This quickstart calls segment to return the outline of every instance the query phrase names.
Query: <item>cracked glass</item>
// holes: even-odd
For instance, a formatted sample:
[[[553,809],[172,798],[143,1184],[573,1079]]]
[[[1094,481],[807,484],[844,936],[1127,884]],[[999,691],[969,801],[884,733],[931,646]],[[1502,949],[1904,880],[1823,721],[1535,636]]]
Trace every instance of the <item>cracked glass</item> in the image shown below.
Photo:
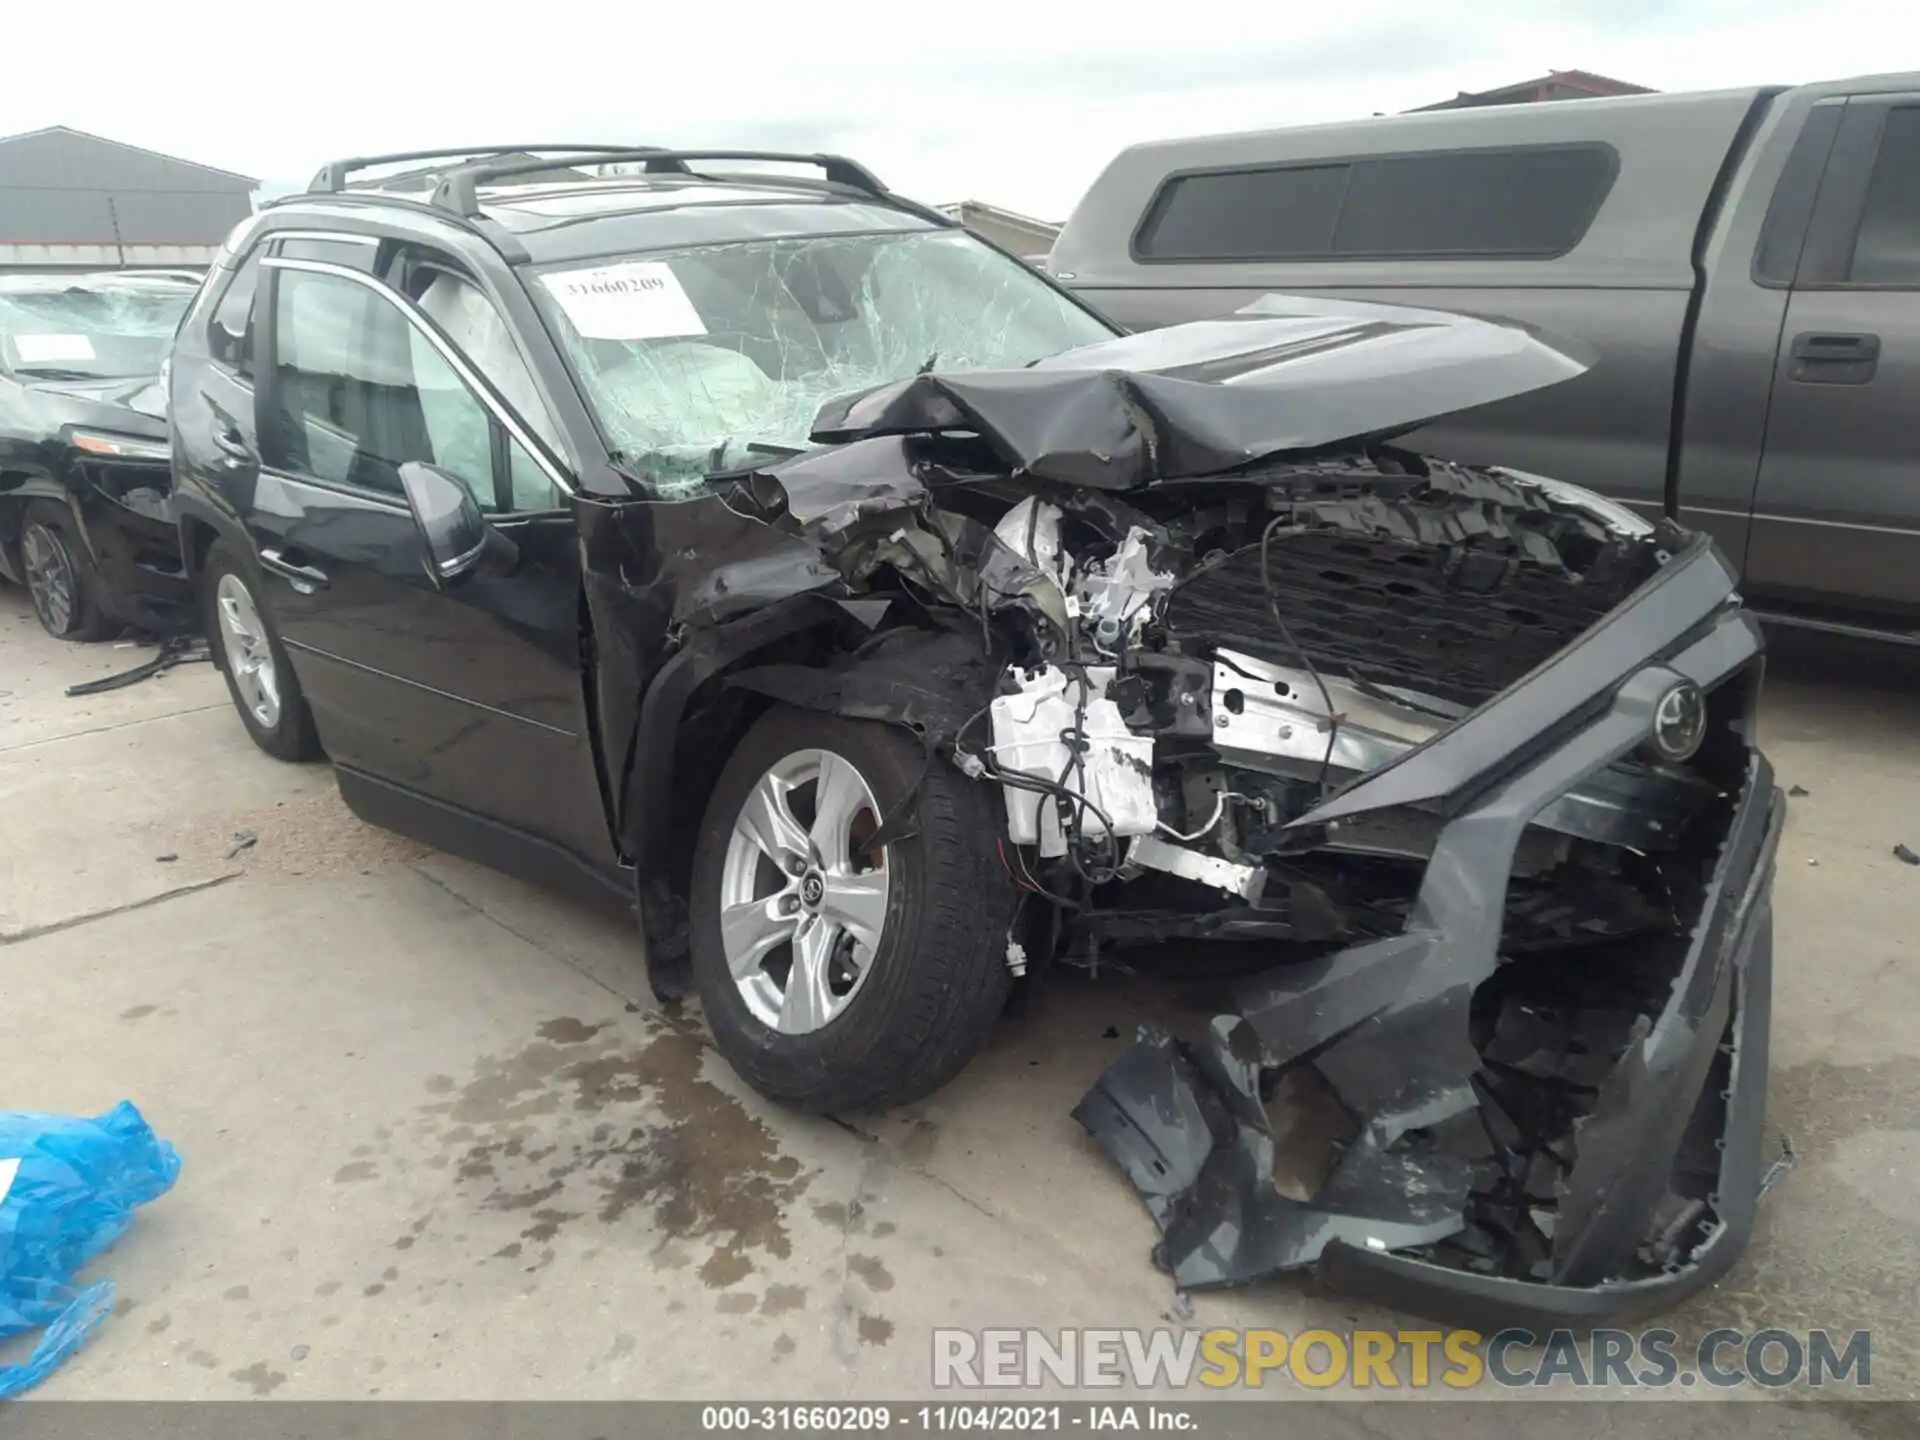
[[[0,364],[19,375],[55,380],[147,377],[158,375],[179,324],[195,293],[191,284],[156,281],[64,281],[50,278],[42,282],[19,282],[0,289]]]
[[[545,272],[534,291],[561,346],[568,352],[617,462],[659,499],[701,495],[707,474],[805,447],[819,406],[832,397],[897,381],[919,372],[1017,368],[1057,352],[1111,338],[1108,327],[1025,267],[960,231],[791,238],[679,249]]]

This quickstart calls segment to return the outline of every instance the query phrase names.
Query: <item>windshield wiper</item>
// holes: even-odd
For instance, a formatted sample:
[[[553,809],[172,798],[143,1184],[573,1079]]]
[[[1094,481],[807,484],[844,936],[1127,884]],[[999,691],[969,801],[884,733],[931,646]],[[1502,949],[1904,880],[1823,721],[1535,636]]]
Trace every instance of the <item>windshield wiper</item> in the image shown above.
[[[116,377],[107,376],[94,372],[62,367],[25,365],[13,367],[16,374],[64,381],[77,380],[111,379]]]

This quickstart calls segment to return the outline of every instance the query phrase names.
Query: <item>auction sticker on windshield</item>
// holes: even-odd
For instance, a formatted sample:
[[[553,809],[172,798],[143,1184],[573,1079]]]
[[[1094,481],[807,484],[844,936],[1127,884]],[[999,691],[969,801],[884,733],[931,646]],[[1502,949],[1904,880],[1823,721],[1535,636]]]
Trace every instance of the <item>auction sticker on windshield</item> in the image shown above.
[[[654,261],[627,263],[542,276],[543,281],[583,339],[636,340],[703,335],[708,331],[677,277],[665,262]]]
[[[89,337],[83,334],[21,334],[12,335],[13,346],[21,362],[26,364],[95,359],[95,353]]]

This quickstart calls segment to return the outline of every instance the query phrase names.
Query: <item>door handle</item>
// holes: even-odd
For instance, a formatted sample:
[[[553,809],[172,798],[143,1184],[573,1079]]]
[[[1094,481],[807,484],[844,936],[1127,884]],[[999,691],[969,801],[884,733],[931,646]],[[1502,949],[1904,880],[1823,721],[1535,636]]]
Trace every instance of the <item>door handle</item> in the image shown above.
[[[325,572],[314,567],[295,563],[289,560],[278,549],[261,549],[259,556],[263,568],[285,579],[298,594],[309,595],[329,587],[331,581]]]
[[[1841,384],[1866,384],[1875,376],[1882,341],[1877,334],[1856,333],[1805,332],[1793,337],[1789,351],[1791,360],[1790,379],[1806,383]]]

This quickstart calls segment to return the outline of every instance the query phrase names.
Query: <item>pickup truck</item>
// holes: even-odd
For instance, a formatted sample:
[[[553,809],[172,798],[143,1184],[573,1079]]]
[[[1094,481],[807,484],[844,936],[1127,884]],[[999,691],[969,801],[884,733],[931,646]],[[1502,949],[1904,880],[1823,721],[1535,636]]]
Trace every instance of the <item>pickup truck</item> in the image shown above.
[[[1113,159],[1073,212],[1046,263],[1051,273],[1126,328],[1140,329],[1224,314],[1267,292],[1288,292],[1400,303],[1520,322],[1586,346],[1594,368],[1572,382],[1446,418],[1406,440],[1417,449],[1471,463],[1495,462],[1587,486],[1636,508],[1709,532],[1740,572],[1750,606],[1775,621],[1920,644],[1920,96],[1920,73],[1801,85],[1433,111],[1333,124],[1136,145]]]

